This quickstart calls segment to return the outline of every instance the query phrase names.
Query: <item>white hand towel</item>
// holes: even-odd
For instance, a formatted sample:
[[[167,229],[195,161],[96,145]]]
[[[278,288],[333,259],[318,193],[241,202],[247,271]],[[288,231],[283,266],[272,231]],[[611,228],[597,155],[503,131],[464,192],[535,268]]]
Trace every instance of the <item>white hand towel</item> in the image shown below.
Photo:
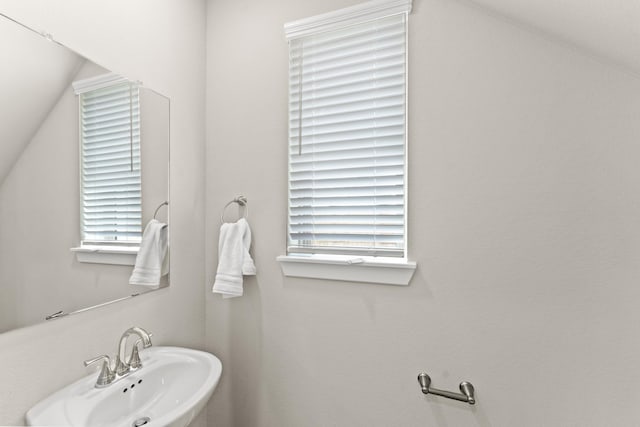
[[[168,273],[168,228],[167,224],[151,219],[145,228],[134,268],[129,281],[130,285],[142,285],[157,288],[160,284],[161,277]]]
[[[249,253],[251,242],[251,231],[246,219],[242,218],[235,223],[223,223],[220,230],[218,258],[219,258],[217,272],[212,291],[215,293],[221,293],[224,298],[238,297],[243,295],[243,275],[256,275],[256,269],[253,261]]]

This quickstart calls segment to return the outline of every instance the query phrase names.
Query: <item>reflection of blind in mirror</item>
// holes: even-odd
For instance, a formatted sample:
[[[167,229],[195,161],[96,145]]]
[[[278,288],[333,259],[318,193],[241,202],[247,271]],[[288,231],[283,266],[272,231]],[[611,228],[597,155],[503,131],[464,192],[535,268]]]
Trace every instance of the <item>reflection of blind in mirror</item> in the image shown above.
[[[82,182],[82,243],[139,243],[141,238],[141,184],[140,161],[140,124],[139,91],[137,86],[127,82],[86,92],[80,94]]]

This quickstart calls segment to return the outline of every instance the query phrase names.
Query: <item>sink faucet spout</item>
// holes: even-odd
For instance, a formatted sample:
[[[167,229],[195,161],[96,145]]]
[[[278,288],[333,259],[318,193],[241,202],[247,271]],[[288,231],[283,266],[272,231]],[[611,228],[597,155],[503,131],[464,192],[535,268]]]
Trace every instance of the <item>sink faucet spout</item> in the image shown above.
[[[118,348],[116,367],[116,372],[118,376],[122,376],[128,374],[131,368],[130,364],[126,360],[125,352],[127,340],[130,335],[137,335],[142,341],[143,348],[151,347],[151,334],[139,327],[133,327],[126,330],[121,337]]]

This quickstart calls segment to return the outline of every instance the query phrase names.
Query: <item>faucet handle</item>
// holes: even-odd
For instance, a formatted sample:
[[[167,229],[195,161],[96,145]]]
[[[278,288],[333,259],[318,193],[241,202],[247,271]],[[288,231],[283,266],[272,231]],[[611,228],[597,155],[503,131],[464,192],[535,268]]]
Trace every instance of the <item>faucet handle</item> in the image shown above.
[[[84,361],[85,368],[93,364],[98,362],[103,361],[103,363],[95,385],[96,388],[101,388],[106,386],[112,383],[116,376],[115,372],[110,368],[111,361],[108,355],[103,355]]]
[[[144,341],[142,339],[138,339],[134,344],[132,350],[128,363],[131,369],[138,369],[142,367],[142,364],[139,353],[138,345]],[[149,338],[150,338],[154,335],[150,333],[149,333]]]

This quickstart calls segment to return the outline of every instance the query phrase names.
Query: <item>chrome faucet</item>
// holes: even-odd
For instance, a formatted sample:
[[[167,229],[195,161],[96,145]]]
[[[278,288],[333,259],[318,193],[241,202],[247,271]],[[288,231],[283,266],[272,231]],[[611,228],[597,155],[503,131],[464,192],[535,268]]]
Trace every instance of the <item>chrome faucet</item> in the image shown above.
[[[144,349],[152,346],[151,339],[152,334],[149,333],[143,329],[138,327],[133,327],[126,330],[121,337],[118,348],[116,359],[115,373],[120,377],[128,374],[132,368],[137,369],[141,367],[142,365],[139,358],[137,344],[141,341]],[[131,356],[127,362],[124,354],[128,337],[133,334],[137,335],[141,339],[134,343]]]
[[[102,355],[84,362],[85,367],[102,361],[102,367],[95,386],[97,388],[102,388],[111,384],[120,378],[128,375],[131,370],[136,370],[143,367],[139,355],[138,344],[142,343],[144,349],[152,346],[151,340],[152,334],[139,327],[132,327],[125,331],[120,340],[116,359],[115,368],[111,370],[111,361],[108,355]],[[140,338],[134,343],[130,358],[126,360],[124,354],[128,337],[133,334],[137,335]]]

